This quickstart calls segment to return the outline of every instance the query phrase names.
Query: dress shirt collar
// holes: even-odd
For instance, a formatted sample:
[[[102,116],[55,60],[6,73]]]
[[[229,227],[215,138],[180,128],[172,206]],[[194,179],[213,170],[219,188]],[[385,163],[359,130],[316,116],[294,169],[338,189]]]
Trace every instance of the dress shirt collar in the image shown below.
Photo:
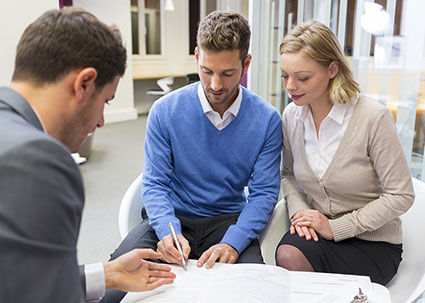
[[[343,124],[348,108],[354,107],[354,106],[357,101],[357,99],[350,104],[334,104],[331,109],[331,110],[327,116],[328,117],[336,122],[341,125]],[[307,105],[303,105],[298,112],[297,117],[299,119],[303,122],[305,121],[310,111],[310,107]]]
[[[30,105],[32,109],[37,117],[42,127],[44,133],[47,133],[46,129],[40,116],[36,109],[32,106]]]
[[[206,97],[201,83],[199,81],[198,88],[198,96],[201,103],[201,105],[205,114],[209,112],[214,112],[214,111],[211,106]],[[222,117],[225,117],[227,112],[228,112],[235,116],[236,117],[239,111],[241,105],[242,97],[242,90],[239,86],[239,90],[238,95],[234,102],[231,105],[225,112]]]

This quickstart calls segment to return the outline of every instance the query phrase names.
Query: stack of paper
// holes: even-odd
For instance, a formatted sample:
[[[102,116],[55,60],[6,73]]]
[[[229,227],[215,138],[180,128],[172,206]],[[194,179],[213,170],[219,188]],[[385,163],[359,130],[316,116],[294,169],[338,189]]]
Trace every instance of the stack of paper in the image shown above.
[[[128,293],[122,302],[129,303],[139,302],[143,303],[154,302],[192,303],[259,302],[264,303],[273,302],[351,302],[361,287],[363,293],[367,295],[369,303],[390,303],[389,291],[383,287],[378,287],[378,293],[370,281],[369,277],[362,276],[320,273],[292,272],[276,266],[256,264],[226,264],[216,263],[212,269],[198,268],[195,260],[188,260],[188,270],[184,271],[180,266],[172,265],[172,270],[177,276],[173,284],[160,287],[154,291],[137,293]]]

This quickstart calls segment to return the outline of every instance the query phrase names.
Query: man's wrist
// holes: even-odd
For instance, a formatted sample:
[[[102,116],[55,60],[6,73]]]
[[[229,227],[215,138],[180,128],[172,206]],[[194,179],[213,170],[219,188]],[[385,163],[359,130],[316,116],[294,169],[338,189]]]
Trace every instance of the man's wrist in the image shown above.
[[[219,242],[222,244],[226,244],[227,245],[236,252],[237,256],[239,256],[239,253],[237,249],[232,245],[226,242]]]
[[[103,264],[105,279],[105,288],[108,289],[114,289],[115,285],[115,281],[116,273],[114,269],[114,266],[113,261],[108,261],[110,262],[104,262]]]

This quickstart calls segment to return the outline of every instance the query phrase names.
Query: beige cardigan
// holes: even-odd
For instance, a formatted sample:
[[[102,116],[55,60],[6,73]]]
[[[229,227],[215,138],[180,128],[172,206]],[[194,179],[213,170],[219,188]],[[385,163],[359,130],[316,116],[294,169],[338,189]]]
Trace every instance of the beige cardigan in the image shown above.
[[[281,169],[282,184],[288,207],[289,216],[292,217],[297,211],[308,208],[317,209],[328,217],[335,242],[352,237],[373,241],[383,241],[396,244],[402,243],[402,233],[400,215],[407,211],[414,201],[414,193],[409,169],[397,133],[393,117],[391,113],[386,107],[371,99],[360,96],[346,130],[338,148],[327,170],[322,178],[317,177],[313,172],[308,162],[304,144],[304,130],[303,123],[300,118],[301,108],[292,103],[287,106],[283,114],[283,128],[284,144]],[[288,119],[298,119],[291,130]]]

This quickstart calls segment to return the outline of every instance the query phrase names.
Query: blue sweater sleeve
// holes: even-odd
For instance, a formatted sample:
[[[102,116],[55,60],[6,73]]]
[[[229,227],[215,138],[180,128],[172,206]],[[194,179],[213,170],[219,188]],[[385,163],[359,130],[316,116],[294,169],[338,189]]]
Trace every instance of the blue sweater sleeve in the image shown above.
[[[160,240],[170,233],[168,223],[172,223],[177,234],[181,234],[181,226],[179,221],[175,216],[174,209],[171,200],[171,191],[172,157],[171,144],[169,134],[166,125],[167,121],[163,111],[159,111],[156,103],[150,111],[148,119],[145,141],[145,152],[143,174],[143,180],[142,178],[143,188],[142,193],[145,206],[151,225]]]
[[[247,200],[249,201],[242,211],[238,219],[237,223],[229,227],[221,242],[227,243],[237,250],[240,255],[246,249],[253,239],[257,238],[259,234],[268,222],[277,202],[280,185],[280,177],[279,173],[281,149],[282,149],[282,124],[280,116],[276,111],[270,120],[266,139],[255,163],[251,178],[248,184],[249,194]]]

